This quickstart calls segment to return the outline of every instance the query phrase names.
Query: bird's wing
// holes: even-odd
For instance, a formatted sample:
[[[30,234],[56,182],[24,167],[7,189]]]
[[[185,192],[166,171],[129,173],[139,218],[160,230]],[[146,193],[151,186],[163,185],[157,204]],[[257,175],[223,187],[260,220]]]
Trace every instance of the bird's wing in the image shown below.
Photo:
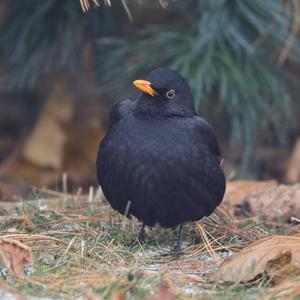
[[[222,159],[220,149],[213,129],[209,123],[205,120],[199,116],[195,116],[197,117],[194,117],[196,126],[199,131],[200,132],[203,139],[203,140],[209,149],[214,155],[218,157],[220,164],[222,163]]]
[[[110,124],[111,126],[117,122],[123,117],[131,111],[132,111],[133,101],[130,99],[128,98],[120,100],[120,101],[114,105],[112,107],[109,114]]]

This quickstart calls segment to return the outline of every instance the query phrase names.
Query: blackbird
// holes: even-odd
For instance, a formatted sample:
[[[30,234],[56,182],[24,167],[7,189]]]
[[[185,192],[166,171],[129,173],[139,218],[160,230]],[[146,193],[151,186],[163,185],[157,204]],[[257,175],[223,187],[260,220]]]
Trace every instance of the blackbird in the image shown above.
[[[166,228],[170,228],[180,225],[179,240],[175,248],[180,251],[183,226],[184,222],[199,220],[203,217],[210,215],[222,200],[224,194],[226,182],[220,163],[220,150],[212,127],[202,118],[197,115],[194,108],[194,101],[187,81],[176,72],[165,67],[161,67],[150,72],[145,80],[135,80],[134,85],[143,92],[134,100],[124,99],[114,106],[110,112],[110,126],[106,135],[100,144],[97,159],[97,174],[98,180],[108,201],[114,209],[128,217],[134,216],[143,223],[140,233],[138,238],[144,238],[144,225],[152,226],[157,223]]]

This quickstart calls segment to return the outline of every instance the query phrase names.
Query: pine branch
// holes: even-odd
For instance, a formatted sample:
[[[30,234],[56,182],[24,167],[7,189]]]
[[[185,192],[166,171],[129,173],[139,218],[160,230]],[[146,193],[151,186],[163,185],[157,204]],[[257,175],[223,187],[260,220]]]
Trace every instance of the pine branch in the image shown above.
[[[97,6],[99,7],[100,5],[98,1],[99,0],[80,0],[81,6],[83,11],[86,12],[90,9],[91,5],[91,3],[93,3]],[[121,2],[127,15],[129,20],[132,21],[133,21],[132,15],[128,6],[126,0],[121,0]],[[163,8],[167,8],[168,4],[168,0],[158,0],[160,4]],[[111,0],[104,0],[105,4],[111,7]]]
[[[90,9],[91,5],[91,2],[95,4],[95,5],[99,7],[100,6],[98,0],[80,0],[80,3],[83,11],[86,12]],[[104,0],[107,5],[111,6],[110,0]]]
[[[195,0],[193,21],[182,27],[165,27],[161,25],[145,29],[138,40],[115,40],[115,44],[99,43],[99,64],[107,71],[101,72],[100,76],[107,87],[111,85],[110,93],[115,92],[122,82],[127,82],[139,76],[160,65],[167,65],[178,71],[187,78],[192,87],[196,102],[197,108],[202,114],[212,113],[217,108],[222,114],[222,120],[227,126],[226,130],[232,145],[244,148],[242,159],[242,173],[249,169],[249,165],[253,166],[252,155],[254,147],[264,144],[273,143],[275,139],[282,144],[286,141],[287,131],[290,125],[291,107],[291,94],[289,74],[277,63],[279,52],[281,64],[288,57],[290,61],[299,62],[300,52],[300,46],[299,39],[294,38],[287,42],[289,36],[297,30],[299,24],[295,18],[293,5],[283,7],[281,2],[270,0],[245,0],[241,1]],[[105,53],[109,50],[109,60]],[[110,84],[118,81],[118,86]],[[215,116],[217,125],[219,118]]]

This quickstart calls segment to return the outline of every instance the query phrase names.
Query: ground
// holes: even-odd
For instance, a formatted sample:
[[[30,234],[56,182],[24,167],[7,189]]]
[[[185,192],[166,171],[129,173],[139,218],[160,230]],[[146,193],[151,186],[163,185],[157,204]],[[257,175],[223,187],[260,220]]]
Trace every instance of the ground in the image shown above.
[[[208,282],[209,275],[217,270],[223,260],[244,248],[255,240],[265,236],[285,233],[290,225],[286,224],[278,224],[272,227],[251,218],[238,218],[230,216],[227,212],[220,208],[210,217],[187,225],[185,229],[183,256],[178,257],[162,255],[171,250],[177,237],[177,231],[163,229],[158,227],[146,230],[147,238],[143,245],[135,241],[140,225],[136,219],[128,219],[113,211],[99,192],[94,195],[69,194],[46,190],[33,190],[31,199],[24,201],[1,203],[0,222],[2,237],[21,241],[31,249],[33,257],[33,265],[25,269],[26,277],[17,280],[2,268],[0,284],[1,299],[18,299],[22,296],[26,299],[119,299],[150,299],[154,300],[189,299],[271,299],[277,295],[270,278],[263,274],[249,283],[236,283]],[[295,281],[299,279],[295,274]]]

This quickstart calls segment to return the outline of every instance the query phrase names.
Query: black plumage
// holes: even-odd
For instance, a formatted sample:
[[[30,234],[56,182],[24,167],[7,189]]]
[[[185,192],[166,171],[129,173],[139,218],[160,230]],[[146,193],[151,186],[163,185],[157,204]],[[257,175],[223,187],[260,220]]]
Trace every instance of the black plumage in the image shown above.
[[[151,226],[157,223],[164,227],[172,227],[185,222],[197,220],[212,213],[222,200],[225,189],[225,178],[220,165],[220,151],[212,128],[204,119],[196,115],[194,108],[194,101],[189,87],[185,79],[174,71],[162,67],[153,71],[148,75],[147,80],[138,80],[133,83],[143,91],[135,100],[125,99],[114,106],[110,113],[110,127],[100,146],[97,159],[97,174],[99,182],[107,199],[113,208],[123,214],[127,209],[128,216],[133,215],[146,225]]]

